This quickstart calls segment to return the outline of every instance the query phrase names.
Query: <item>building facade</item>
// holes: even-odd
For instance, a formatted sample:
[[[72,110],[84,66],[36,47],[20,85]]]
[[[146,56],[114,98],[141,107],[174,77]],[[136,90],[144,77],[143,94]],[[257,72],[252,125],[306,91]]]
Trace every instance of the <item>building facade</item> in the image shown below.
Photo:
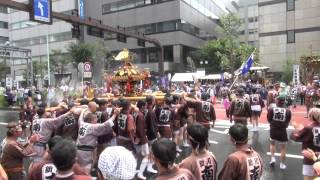
[[[184,71],[185,64],[190,52],[209,40],[217,38],[216,26],[218,26],[217,19],[223,14],[234,10],[229,0],[227,4],[220,3],[223,1],[215,0],[101,0],[100,3],[90,3],[86,0],[85,7],[85,12],[87,15],[100,20],[105,24],[115,27],[119,26],[131,32],[140,33],[152,38],[158,39],[164,47],[164,70],[178,72]],[[137,40],[128,38],[126,43],[117,42],[116,34],[104,33],[105,45],[112,51],[116,52],[126,47],[136,54],[135,63],[142,68],[147,68],[153,71],[157,71],[159,59],[157,49],[150,44],[146,43],[146,47],[137,46]],[[86,28],[85,41],[94,41],[97,39],[89,35],[93,31]]]
[[[258,6],[259,8],[259,42],[261,63],[270,67],[272,67],[269,71],[281,73],[286,60],[291,60],[298,64],[302,55],[320,55],[320,0],[259,0]]]
[[[48,58],[47,53],[53,50],[60,50],[65,53],[67,46],[72,42],[76,42],[76,39],[72,38],[72,34],[71,31],[72,25],[61,20],[53,19],[53,25],[47,25],[35,22],[29,20],[29,13],[12,9],[9,9],[8,17],[9,27],[9,32],[10,46],[29,49],[31,50],[31,53],[33,62],[41,62],[46,65]],[[72,11],[78,7],[77,0],[52,0],[52,7],[53,11],[66,13],[67,14],[71,14]],[[19,79],[19,81],[25,81],[21,77],[25,70],[26,66],[26,61],[22,60],[14,60],[15,67],[19,67],[19,69],[15,69],[15,75],[14,79]],[[48,76],[47,75],[47,71],[45,71],[41,74],[41,78]],[[22,2],[28,4],[30,1],[22,0],[17,0],[17,2]]]
[[[256,47],[259,47],[259,19],[258,4],[258,0],[240,0],[238,4],[239,4],[239,8],[238,13],[239,17],[243,20],[243,24],[241,28],[240,35],[240,41],[241,43],[245,43]]]
[[[4,7],[5,6],[0,6],[0,45],[5,45],[8,40],[9,42],[9,38],[8,23],[8,8]]]

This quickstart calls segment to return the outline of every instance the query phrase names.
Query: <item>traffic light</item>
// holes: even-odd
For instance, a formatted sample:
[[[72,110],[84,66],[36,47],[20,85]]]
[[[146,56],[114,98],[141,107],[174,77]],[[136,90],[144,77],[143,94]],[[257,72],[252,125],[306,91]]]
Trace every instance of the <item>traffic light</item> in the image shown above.
[[[127,42],[127,37],[125,35],[121,34],[117,34],[117,41],[125,43]]]
[[[104,38],[104,34],[103,30],[95,27],[89,27],[91,26],[87,27],[87,34],[93,36],[97,37]]]
[[[138,46],[145,47],[145,41],[140,39],[138,39],[137,42]]]
[[[73,27],[71,28],[72,34],[72,38],[80,38],[81,32],[80,33],[80,28],[79,24],[72,24]]]

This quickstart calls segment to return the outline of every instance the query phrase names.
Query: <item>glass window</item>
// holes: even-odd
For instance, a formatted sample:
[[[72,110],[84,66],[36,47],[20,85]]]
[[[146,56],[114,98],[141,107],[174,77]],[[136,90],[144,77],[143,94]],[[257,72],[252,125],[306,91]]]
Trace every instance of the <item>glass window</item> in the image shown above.
[[[295,31],[293,30],[288,30],[287,33],[287,43],[295,43]]]
[[[173,46],[164,46],[164,61],[174,62],[173,61]]]
[[[172,0],[121,0],[123,1],[119,1],[105,4],[102,5],[102,13],[108,13],[123,10],[129,9],[133,8],[147,5],[151,4],[155,4],[164,2],[169,1],[174,1]]]
[[[147,34],[156,33],[157,32],[156,29],[156,24],[150,24],[145,26],[145,30],[144,33]]]
[[[111,11],[111,4],[106,4],[102,5],[102,13],[106,13]]]
[[[162,22],[157,24],[157,32],[161,32],[172,31],[176,30],[176,22],[174,21],[169,21],[167,22]]]
[[[8,22],[0,21],[0,28],[4,29],[8,29]]]
[[[0,6],[0,13],[2,13],[7,14],[8,12],[8,8],[3,6]]]
[[[295,10],[295,0],[287,0],[287,11],[291,11]]]

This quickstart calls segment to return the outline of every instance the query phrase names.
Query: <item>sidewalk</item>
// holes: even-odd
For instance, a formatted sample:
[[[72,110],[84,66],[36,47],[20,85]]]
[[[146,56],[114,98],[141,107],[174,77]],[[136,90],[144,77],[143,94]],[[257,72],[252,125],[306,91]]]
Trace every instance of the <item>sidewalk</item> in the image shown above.
[[[19,111],[20,107],[18,106],[12,106],[10,107],[0,107],[0,110],[9,111]]]

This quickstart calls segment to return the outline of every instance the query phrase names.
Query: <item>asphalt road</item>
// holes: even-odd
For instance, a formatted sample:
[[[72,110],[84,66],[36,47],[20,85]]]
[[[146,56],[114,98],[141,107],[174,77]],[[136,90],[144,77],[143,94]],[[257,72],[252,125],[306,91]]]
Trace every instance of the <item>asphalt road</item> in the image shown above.
[[[286,161],[287,166],[287,170],[279,170],[279,158],[277,157],[276,167],[272,168],[269,166],[270,156],[266,154],[269,152],[269,132],[267,124],[260,124],[259,132],[254,133],[250,131],[249,134],[250,139],[249,142],[256,151],[262,156],[264,163],[264,167],[263,176],[262,180],[302,180],[301,170],[302,172],[302,166],[301,145],[295,142],[289,141],[288,146],[288,152],[289,156]],[[230,123],[224,120],[218,120],[215,125],[215,127],[210,132],[210,149],[215,155],[218,162],[218,166],[219,172],[222,167],[223,163],[229,154],[233,151],[233,147],[229,140],[229,136],[227,133]],[[5,137],[6,129],[3,124],[8,122],[17,120],[18,115],[17,112],[9,111],[5,111],[1,110],[0,113],[0,141]],[[178,160],[179,161],[185,157],[191,152],[191,148],[185,148]],[[155,178],[150,174],[146,174],[149,180]],[[288,130],[289,135],[292,130]]]

